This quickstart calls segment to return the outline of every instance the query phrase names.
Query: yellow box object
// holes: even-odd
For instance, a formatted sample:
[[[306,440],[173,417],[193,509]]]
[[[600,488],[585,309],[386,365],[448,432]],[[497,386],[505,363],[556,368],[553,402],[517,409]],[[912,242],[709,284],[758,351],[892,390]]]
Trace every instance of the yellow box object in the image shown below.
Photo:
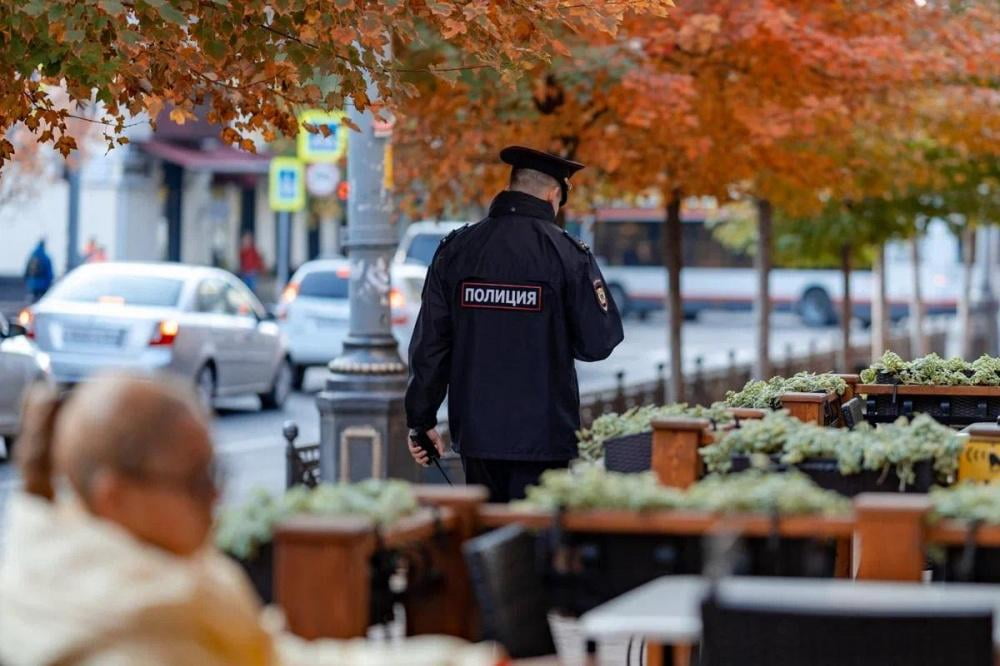
[[[968,426],[963,432],[968,438],[960,454],[958,473],[958,480],[986,483],[995,483],[1000,481],[1000,426],[993,423],[980,423]]]

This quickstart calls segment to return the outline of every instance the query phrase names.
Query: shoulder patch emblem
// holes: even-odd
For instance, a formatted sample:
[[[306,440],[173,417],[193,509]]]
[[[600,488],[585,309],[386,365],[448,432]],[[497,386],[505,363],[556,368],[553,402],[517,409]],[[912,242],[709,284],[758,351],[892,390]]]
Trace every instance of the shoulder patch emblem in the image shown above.
[[[595,294],[599,305],[604,312],[608,312],[609,308],[609,303],[606,290],[602,280],[598,279],[593,282]]]

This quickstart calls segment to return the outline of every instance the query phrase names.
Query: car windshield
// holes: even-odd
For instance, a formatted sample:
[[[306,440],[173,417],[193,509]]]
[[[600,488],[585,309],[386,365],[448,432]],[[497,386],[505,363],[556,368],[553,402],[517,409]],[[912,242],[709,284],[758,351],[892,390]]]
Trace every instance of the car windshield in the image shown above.
[[[178,279],[154,276],[84,272],[71,275],[56,285],[49,295],[50,299],[77,302],[102,302],[138,306],[167,307],[177,307],[184,281]]]
[[[305,275],[299,286],[299,296],[332,299],[347,299],[349,280],[347,276],[342,276],[334,271],[313,271]]]
[[[429,266],[438,247],[445,234],[441,233],[421,233],[414,236],[407,251],[406,263],[416,264]]]

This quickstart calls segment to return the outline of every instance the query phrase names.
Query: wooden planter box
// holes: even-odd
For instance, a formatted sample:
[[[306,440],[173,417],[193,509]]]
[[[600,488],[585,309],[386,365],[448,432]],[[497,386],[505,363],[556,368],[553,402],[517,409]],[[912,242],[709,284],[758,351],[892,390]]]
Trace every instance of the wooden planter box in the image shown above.
[[[653,453],[654,433],[659,427],[654,422],[654,431],[610,439],[605,442],[605,467],[610,471],[629,473],[639,473],[656,467],[653,463]],[[833,392],[827,394],[817,393],[787,393],[782,396],[782,405],[794,416],[806,422],[833,425],[838,425],[840,398]],[[708,433],[699,440],[699,446],[711,443],[714,439],[711,422],[706,419],[693,419],[685,417],[675,417],[658,421],[661,427],[665,424],[686,424],[680,428],[685,431],[692,427],[699,430],[704,430]],[[739,420],[754,420],[763,418],[768,411],[749,408],[731,408],[726,410]],[[723,428],[733,427],[727,424]],[[668,485],[675,484],[664,481]],[[701,476],[700,472],[695,480]]]
[[[842,426],[841,405],[855,396],[855,388],[859,381],[859,376],[852,374],[840,374],[847,384],[847,389],[842,397],[833,392],[823,393],[791,392],[782,395],[782,407],[795,417],[805,422],[833,426]],[[652,469],[652,458],[653,432],[646,432],[610,439],[605,442],[605,468],[611,471],[626,473],[638,473]],[[768,410],[749,408],[730,408],[726,410],[738,420],[754,420],[764,418]],[[704,419],[705,428],[711,428],[711,424]],[[668,421],[684,420],[682,416]]]
[[[928,541],[944,550],[944,562],[934,573],[936,579],[955,582],[1000,583],[1000,525],[984,525],[977,527],[961,521],[947,520],[938,523],[930,528],[927,537]],[[962,560],[970,558],[968,562]],[[972,565],[966,570],[967,565]]]
[[[739,555],[732,563],[738,574],[825,577],[847,573],[846,560],[836,567],[846,552],[854,520],[850,518],[808,517],[773,518],[762,514],[721,515],[695,511],[659,510],[642,512],[617,510],[568,511],[557,516],[550,512],[512,509],[507,505],[484,505],[479,516],[482,527],[500,527],[514,523],[537,529],[549,528],[558,523],[563,544],[571,549],[574,566],[570,580],[552,594],[563,601],[562,608],[579,613],[662,575],[681,574],[701,574],[709,555],[706,537],[715,534],[738,533],[742,541]]]
[[[921,413],[927,414],[945,425],[967,425],[979,422],[995,421],[1000,414],[1000,387],[984,386],[950,386],[883,384],[861,384],[856,387],[858,393],[865,396],[866,418],[871,423],[894,421],[901,416],[909,417]]]
[[[347,516],[296,516],[282,523],[275,530],[274,573],[275,599],[285,614],[290,631],[307,639],[326,637],[346,639],[365,636],[371,623],[373,558],[378,552],[417,546],[426,556],[425,566],[441,573],[434,585],[406,597],[407,629],[410,634],[439,633],[474,639],[476,620],[461,545],[475,532],[477,509],[488,496],[483,487],[417,486],[417,497],[426,507],[381,531],[369,519]]]

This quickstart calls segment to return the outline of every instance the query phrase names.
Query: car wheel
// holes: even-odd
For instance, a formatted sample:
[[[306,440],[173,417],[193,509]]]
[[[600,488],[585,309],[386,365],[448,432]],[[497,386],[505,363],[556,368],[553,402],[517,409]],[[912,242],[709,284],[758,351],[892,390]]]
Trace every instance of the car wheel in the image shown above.
[[[294,371],[291,363],[288,358],[284,358],[279,365],[274,378],[271,389],[267,392],[259,396],[264,409],[281,409],[292,389]]]
[[[305,376],[307,372],[307,366],[296,364],[293,366],[292,379],[292,388],[297,391],[301,391],[303,389]]]
[[[210,365],[205,365],[200,370],[196,378],[196,390],[200,404],[210,413],[214,410],[214,400],[216,392],[216,378],[214,368]]]
[[[13,462],[13,456],[15,440],[16,439],[14,435],[7,435],[5,436],[0,436],[4,443],[5,451],[4,450],[5,456],[3,459],[4,462]]]
[[[805,325],[812,327],[828,326],[836,321],[836,317],[831,299],[824,289],[814,288],[806,291],[799,304],[799,312],[801,319]]]
[[[623,288],[617,284],[613,284],[608,288],[612,298],[617,307],[620,314],[623,318],[628,314],[630,309],[628,297]]]

